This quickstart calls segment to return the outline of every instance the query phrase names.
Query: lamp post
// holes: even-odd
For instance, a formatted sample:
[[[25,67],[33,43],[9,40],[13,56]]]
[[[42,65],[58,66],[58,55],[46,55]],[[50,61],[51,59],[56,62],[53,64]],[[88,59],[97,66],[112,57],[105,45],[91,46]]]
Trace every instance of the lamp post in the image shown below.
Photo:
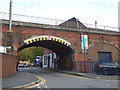
[[[95,21],[95,27],[97,30],[97,21]]]
[[[83,38],[83,45],[84,55],[84,59],[85,71],[86,73],[86,58],[85,51],[86,47],[85,49],[85,44],[84,33],[82,31],[81,34]]]
[[[10,0],[9,13],[9,32],[8,30],[5,34],[5,47],[8,46],[9,44],[7,46],[8,41],[9,38],[10,47],[11,45],[11,50],[13,50],[13,42],[14,42],[13,38],[14,40],[13,33],[11,30],[12,26],[12,0]]]
[[[86,73],[86,58],[85,51],[86,47],[85,49],[85,44],[84,33],[82,32],[79,34],[83,36],[83,45],[84,55],[84,59],[85,71]],[[76,22],[77,25],[76,25],[79,30],[82,28],[81,27],[79,24],[79,19],[76,19],[77,24]],[[79,31],[79,32],[80,32],[81,31]]]
[[[9,31],[11,31],[12,21],[12,0],[10,0],[10,4],[9,13]]]

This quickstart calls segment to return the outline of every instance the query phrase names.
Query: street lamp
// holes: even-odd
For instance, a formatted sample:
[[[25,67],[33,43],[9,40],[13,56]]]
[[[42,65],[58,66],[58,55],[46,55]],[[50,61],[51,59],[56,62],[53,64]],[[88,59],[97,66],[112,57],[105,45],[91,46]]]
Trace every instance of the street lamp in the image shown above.
[[[9,13],[9,31],[11,31],[12,23],[12,0],[10,0],[10,4]]]
[[[95,28],[97,31],[97,21],[95,21]]]
[[[85,46],[85,42],[84,33],[82,31],[81,34],[83,38],[83,45],[84,55],[84,59],[85,69],[85,73],[86,71],[86,58],[85,51],[86,47]]]
[[[82,32],[79,34],[82,35],[83,39],[83,47],[84,53],[84,57],[85,69],[85,73],[86,71],[86,57],[85,59],[86,55],[85,57],[85,51],[86,47],[85,46],[85,42],[84,33]],[[79,29],[81,29],[81,26],[79,26],[79,19],[76,19],[77,25],[77,29],[81,30]],[[80,32],[81,31],[79,31],[79,32]]]

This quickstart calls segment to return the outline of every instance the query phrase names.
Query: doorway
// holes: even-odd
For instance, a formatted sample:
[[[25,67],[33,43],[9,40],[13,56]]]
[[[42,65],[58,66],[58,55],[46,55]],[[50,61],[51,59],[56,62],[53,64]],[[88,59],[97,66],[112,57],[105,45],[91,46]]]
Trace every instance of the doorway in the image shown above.
[[[98,52],[99,62],[102,63],[111,63],[112,61],[112,59],[111,52]]]

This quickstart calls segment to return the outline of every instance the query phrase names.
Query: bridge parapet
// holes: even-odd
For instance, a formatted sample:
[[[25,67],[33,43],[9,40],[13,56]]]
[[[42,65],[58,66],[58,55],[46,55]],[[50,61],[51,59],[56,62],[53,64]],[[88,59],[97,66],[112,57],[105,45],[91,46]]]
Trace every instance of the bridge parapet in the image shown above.
[[[119,35],[120,36],[119,30],[118,32],[116,31],[107,30],[101,29],[89,28],[87,27],[86,29],[82,28],[74,28],[59,26],[53,25],[49,25],[45,24],[47,25],[43,24],[41,24],[26,22],[22,22],[18,21],[20,22],[16,21],[14,21],[12,22],[13,26],[22,26],[31,27],[38,28],[49,29],[47,30],[51,29],[61,31],[76,32],[81,32],[85,33],[83,32],[87,33],[102,34],[106,35],[104,34],[109,35],[117,35],[118,36]],[[7,24],[8,26],[9,22],[8,20],[7,20],[2,20],[2,24]]]

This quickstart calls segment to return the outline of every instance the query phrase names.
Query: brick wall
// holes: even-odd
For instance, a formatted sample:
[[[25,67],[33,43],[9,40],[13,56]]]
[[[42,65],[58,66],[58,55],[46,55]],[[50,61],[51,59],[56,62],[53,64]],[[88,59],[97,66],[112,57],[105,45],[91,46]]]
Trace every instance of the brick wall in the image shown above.
[[[2,54],[2,59],[1,58],[0,60],[2,60],[1,63],[2,61],[2,77],[4,78],[15,74],[16,72],[17,58],[16,56],[8,54]],[[0,52],[0,54],[1,54],[1,53]]]
[[[47,35],[59,37],[64,39],[70,42],[71,44],[77,51],[75,54],[75,61],[84,61],[84,55],[81,48],[81,39],[80,32],[84,32],[85,35],[88,35],[88,48],[92,47],[93,46],[97,44],[95,43],[104,42],[105,42],[118,48],[119,48],[119,37],[117,33],[116,32],[112,32],[106,31],[106,32],[103,30],[97,30],[97,31],[93,29],[94,30],[90,29],[90,30],[85,29],[77,30],[73,28],[72,29],[70,28],[54,28],[50,27],[50,29],[46,24],[46,27],[42,27],[41,25],[32,23],[31,24],[27,23],[20,24],[22,25],[20,27],[20,25],[16,23],[16,24],[13,25],[12,30],[13,32],[14,30],[14,44],[16,48],[16,50],[21,46],[19,42],[21,38],[22,41],[36,35],[36,36]],[[85,57],[87,61],[87,57],[92,55],[93,56],[94,56],[92,59],[97,60],[98,60],[98,57],[94,55],[98,54],[97,53],[97,52],[93,54],[90,52],[92,52],[94,51],[90,49],[88,52],[88,55],[86,52],[86,57]],[[8,25],[6,24],[5,23],[2,27],[3,30],[7,31],[8,29]],[[24,31],[26,32],[26,34],[22,34],[22,37],[18,36]],[[52,51],[47,51],[44,49],[46,52],[43,53],[45,54],[49,53]],[[117,59],[115,58],[114,57],[116,56],[114,52],[113,55],[113,60]],[[111,48],[104,50],[104,52],[109,52],[107,51]],[[95,57],[95,59],[93,58]]]
[[[76,62],[83,61],[88,60],[87,59],[87,54],[85,52],[85,56],[84,58],[84,53],[75,53],[75,60]],[[86,60],[84,60],[84,59],[85,59]]]
[[[98,61],[98,52],[111,52],[111,57],[112,55],[111,59],[114,61],[116,61],[120,59],[118,56],[119,56],[119,49],[116,47],[112,45],[107,43],[102,42],[100,43],[99,43],[88,49],[88,57],[91,57],[91,60],[96,61]]]
[[[19,42],[21,38],[22,41],[31,37],[35,35],[37,36],[44,35],[49,35],[59,37],[64,39],[70,42],[72,45],[73,46],[78,50],[81,51],[81,39],[80,34],[79,32],[75,32],[73,29],[73,31],[69,31],[59,30],[60,29],[56,30],[51,29],[45,28],[47,29],[43,28],[33,27],[29,26],[19,27],[13,26],[12,29],[13,32],[14,30],[14,39],[15,37],[14,41],[15,40],[14,44],[16,47],[17,48],[21,46]],[[100,42],[101,40],[116,46],[117,48],[118,46],[118,42],[119,42],[118,38],[120,38],[116,35],[111,35],[113,34],[109,35],[109,34],[107,35],[99,33],[92,33],[86,32],[85,35],[88,35],[88,43],[89,47],[90,47],[96,43]],[[3,25],[2,28],[2,29],[6,31],[8,30],[8,26],[7,25]],[[20,36],[23,31],[27,32],[25,33],[27,34],[22,34],[22,36]],[[4,34],[3,35],[4,37]]]

